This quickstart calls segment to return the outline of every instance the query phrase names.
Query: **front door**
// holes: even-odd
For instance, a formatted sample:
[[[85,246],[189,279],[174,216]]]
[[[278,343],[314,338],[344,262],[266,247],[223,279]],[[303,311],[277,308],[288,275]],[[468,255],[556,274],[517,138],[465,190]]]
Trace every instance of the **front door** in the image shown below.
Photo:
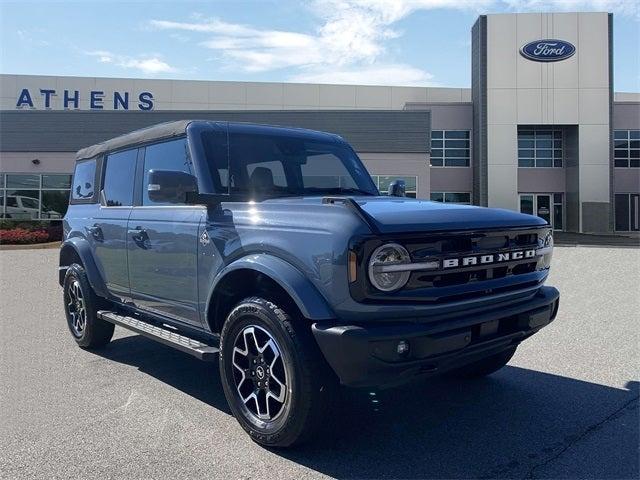
[[[186,139],[178,139],[146,146],[141,157],[143,168],[139,175],[140,189],[128,223],[128,258],[131,295],[135,305],[143,310],[196,326],[201,325],[198,307],[198,281],[197,256],[199,227],[204,218],[206,210],[201,206],[166,204],[150,201],[147,191],[149,169],[192,172]]]

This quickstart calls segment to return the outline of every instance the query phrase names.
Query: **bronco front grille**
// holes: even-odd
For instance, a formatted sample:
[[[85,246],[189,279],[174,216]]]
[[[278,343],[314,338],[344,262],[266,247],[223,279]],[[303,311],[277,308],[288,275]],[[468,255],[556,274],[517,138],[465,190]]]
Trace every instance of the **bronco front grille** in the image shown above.
[[[494,263],[462,266],[458,268],[442,268],[432,271],[420,270],[411,272],[409,280],[405,287],[398,291],[390,294],[381,292],[370,286],[368,281],[359,282],[351,288],[352,295],[359,301],[380,303],[392,301],[438,303],[449,302],[516,290],[535,285],[546,277],[546,272],[540,271],[538,256]],[[520,250],[535,250],[538,246],[538,235],[546,235],[547,229],[537,229],[417,234],[400,238],[387,239],[377,238],[363,242],[358,250],[358,256],[361,260],[361,265],[365,266],[372,251],[380,245],[389,241],[394,241],[405,246],[411,255],[412,262],[418,263],[438,259],[442,266],[445,259],[462,258],[467,256],[492,255]],[[362,271],[361,279],[366,277],[366,272]]]

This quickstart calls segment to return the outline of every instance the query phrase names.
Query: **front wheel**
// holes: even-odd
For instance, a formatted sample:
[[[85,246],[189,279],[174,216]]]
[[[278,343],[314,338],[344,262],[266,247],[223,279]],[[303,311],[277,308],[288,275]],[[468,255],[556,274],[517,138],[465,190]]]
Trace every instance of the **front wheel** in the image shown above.
[[[303,442],[313,434],[325,414],[334,380],[323,363],[319,350],[304,319],[293,319],[284,310],[263,298],[251,297],[240,302],[229,315],[222,329],[221,340],[220,370],[224,392],[234,416],[253,440],[262,445],[284,447]]]

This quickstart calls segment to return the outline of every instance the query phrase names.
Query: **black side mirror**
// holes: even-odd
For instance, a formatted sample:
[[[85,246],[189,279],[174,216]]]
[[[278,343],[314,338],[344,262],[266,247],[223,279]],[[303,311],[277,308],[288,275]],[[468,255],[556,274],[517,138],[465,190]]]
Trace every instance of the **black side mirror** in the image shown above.
[[[406,197],[405,190],[405,180],[395,180],[390,183],[388,192],[389,196],[400,197]]]
[[[195,176],[179,171],[157,170],[150,170],[148,177],[148,187],[147,187],[149,199],[154,202],[163,203],[186,203],[187,199],[187,194],[198,192],[197,180]]]

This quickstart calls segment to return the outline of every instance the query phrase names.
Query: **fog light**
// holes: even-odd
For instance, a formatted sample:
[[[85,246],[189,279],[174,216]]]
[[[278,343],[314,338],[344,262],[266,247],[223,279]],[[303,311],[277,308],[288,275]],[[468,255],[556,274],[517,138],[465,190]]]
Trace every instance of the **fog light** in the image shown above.
[[[409,342],[404,340],[402,340],[398,342],[397,347],[397,351],[398,355],[402,357],[406,357],[409,353],[410,347]]]

